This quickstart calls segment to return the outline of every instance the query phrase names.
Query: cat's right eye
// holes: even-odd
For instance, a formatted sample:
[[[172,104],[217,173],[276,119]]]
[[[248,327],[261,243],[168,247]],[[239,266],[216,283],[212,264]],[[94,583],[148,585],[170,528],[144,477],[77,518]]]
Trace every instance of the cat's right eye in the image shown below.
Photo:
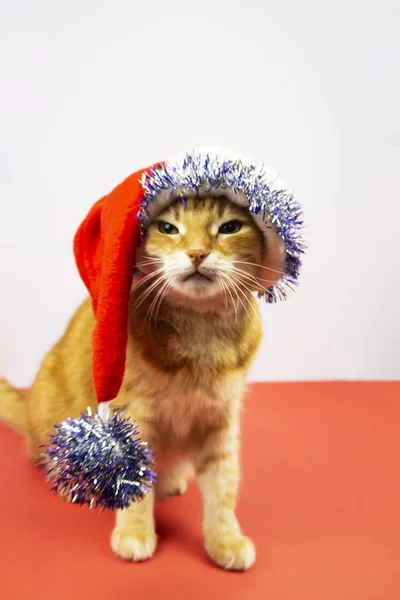
[[[243,224],[241,221],[237,220],[233,220],[228,222],[227,222],[220,227],[219,229],[219,233],[221,234],[228,235],[232,234],[237,233],[242,229]]]
[[[175,235],[179,233],[179,231],[177,227],[167,222],[162,221],[158,221],[158,229],[161,233],[169,235]]]

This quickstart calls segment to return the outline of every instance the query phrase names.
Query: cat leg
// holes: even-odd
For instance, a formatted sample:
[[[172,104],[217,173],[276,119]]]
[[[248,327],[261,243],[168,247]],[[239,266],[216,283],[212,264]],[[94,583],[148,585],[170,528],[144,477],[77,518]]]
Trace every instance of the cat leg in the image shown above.
[[[154,508],[155,492],[153,487],[144,497],[142,500],[134,502],[126,509],[116,511],[116,523],[111,538],[111,546],[114,553],[122,558],[136,562],[147,560],[152,557],[155,551],[157,543],[154,515]],[[135,421],[140,432],[142,439],[147,441],[150,447],[154,448],[154,444],[150,443],[154,440],[154,426],[151,420],[141,419]],[[132,410],[127,409],[126,414],[132,413]]]
[[[154,513],[154,491],[150,490],[142,501],[132,503],[128,508],[117,511],[116,520],[116,524],[111,539],[111,546],[114,553],[119,556],[127,560],[138,561],[143,561],[152,557],[155,551],[157,542],[157,538],[155,530]]]
[[[239,443],[235,427],[231,429],[210,433],[196,458],[196,462],[198,479],[203,498],[204,508],[203,528],[205,539],[205,548],[210,557],[216,564],[225,569],[240,571],[248,569],[254,564],[256,555],[254,546],[251,540],[242,534],[235,512],[239,478]]]

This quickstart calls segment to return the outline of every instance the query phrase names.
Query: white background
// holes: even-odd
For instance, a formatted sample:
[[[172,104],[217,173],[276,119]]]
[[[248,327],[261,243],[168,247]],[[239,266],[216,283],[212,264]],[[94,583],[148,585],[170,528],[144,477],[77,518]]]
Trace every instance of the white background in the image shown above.
[[[399,333],[400,287],[399,265],[400,181],[400,5],[397,0],[337,0],[325,3],[318,0],[151,0],[72,0],[61,2],[38,0],[0,0],[0,370],[19,386],[29,384],[45,352],[57,338],[85,292],[74,265],[71,247],[73,233],[91,205],[134,170],[200,145],[221,145],[275,166],[304,206],[309,248],[298,292],[280,306],[264,306],[265,342],[250,375],[255,380],[374,378],[400,377]]]

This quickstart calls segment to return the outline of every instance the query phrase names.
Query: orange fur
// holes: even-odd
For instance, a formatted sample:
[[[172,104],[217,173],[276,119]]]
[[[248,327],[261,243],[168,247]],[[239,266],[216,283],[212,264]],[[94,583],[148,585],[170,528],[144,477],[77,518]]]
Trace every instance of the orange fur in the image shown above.
[[[113,404],[126,410],[136,421],[142,436],[154,449],[157,461],[158,479],[156,493],[160,496],[184,492],[190,475],[196,471],[204,500],[204,524],[205,546],[211,558],[223,568],[241,570],[250,567],[256,558],[253,544],[242,533],[234,512],[239,479],[239,415],[246,374],[260,343],[261,329],[257,306],[251,292],[260,288],[260,281],[274,274],[258,275],[261,256],[269,250],[263,247],[263,237],[246,209],[237,207],[223,199],[188,201],[186,208],[178,201],[149,227],[145,242],[138,252],[139,273],[135,277],[131,295],[127,355],[123,386]],[[47,355],[23,405],[26,409],[24,428],[30,455],[35,461],[39,455],[39,448],[55,423],[69,416],[75,417],[96,403],[91,373],[92,363],[91,337],[94,325],[94,316],[89,298],[77,310],[62,338]],[[129,560],[143,560],[155,553],[156,537],[153,513],[154,494],[152,490],[143,501],[117,513],[111,544],[115,553]],[[1,388],[0,415],[12,423],[12,405],[21,419],[21,400],[11,386]],[[221,235],[217,232],[222,224],[238,218],[243,224],[240,231],[231,235]],[[167,235],[159,231],[160,219],[178,227],[179,235]],[[197,268],[203,273],[212,274],[212,281],[197,274],[185,281],[186,274]],[[163,279],[157,280],[157,268]]]

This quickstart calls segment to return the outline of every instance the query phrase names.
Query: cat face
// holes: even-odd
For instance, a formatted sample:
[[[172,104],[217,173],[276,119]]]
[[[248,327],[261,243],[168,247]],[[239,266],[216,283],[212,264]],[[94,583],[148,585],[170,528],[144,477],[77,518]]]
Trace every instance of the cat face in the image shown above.
[[[139,270],[148,276],[149,285],[154,284],[156,289],[158,280],[166,295],[173,295],[194,303],[219,296],[239,300],[244,290],[253,291],[261,289],[260,281],[257,277],[263,250],[263,236],[246,208],[241,208],[222,198],[207,198],[203,199],[189,199],[184,203],[180,199],[158,216],[148,229],[143,248],[139,249],[137,262]]]

